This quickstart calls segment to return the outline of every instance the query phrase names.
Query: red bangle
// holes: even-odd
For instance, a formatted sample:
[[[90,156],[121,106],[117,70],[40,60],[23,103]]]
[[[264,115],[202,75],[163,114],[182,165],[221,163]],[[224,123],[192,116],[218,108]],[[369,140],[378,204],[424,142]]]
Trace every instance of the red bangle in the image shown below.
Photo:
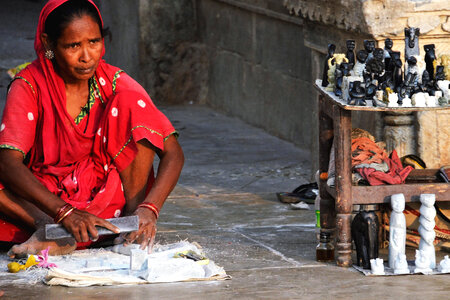
[[[58,212],[54,218],[54,222],[57,223],[58,223],[57,221],[61,219],[61,216],[65,214],[71,207],[72,209],[72,205],[68,203],[67,203],[61,207]]]
[[[159,211],[155,204],[151,203],[144,202],[140,204],[139,203],[138,208],[146,208],[150,210],[155,214],[156,218],[160,217],[159,216]]]

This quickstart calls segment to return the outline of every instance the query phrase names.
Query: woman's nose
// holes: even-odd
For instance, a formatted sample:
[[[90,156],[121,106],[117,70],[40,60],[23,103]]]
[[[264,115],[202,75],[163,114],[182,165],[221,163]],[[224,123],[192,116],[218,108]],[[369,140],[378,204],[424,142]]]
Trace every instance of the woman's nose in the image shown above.
[[[91,58],[92,57],[89,51],[88,47],[84,47],[81,49],[82,53],[81,51],[80,61],[83,62],[89,62],[89,61]]]

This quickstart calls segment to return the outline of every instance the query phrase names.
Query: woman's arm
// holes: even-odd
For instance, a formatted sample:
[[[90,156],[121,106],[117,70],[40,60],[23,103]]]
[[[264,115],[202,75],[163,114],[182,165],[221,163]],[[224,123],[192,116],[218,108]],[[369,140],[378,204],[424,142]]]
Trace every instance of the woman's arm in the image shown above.
[[[23,156],[21,152],[14,150],[4,149],[0,149],[0,180],[7,189],[9,191],[23,199],[32,203],[52,218],[56,216],[59,209],[67,203],[46,189],[23,163]],[[85,242],[89,241],[89,234],[95,240],[98,236],[95,225],[103,226],[115,232],[119,232],[117,228],[108,222],[86,212],[78,210],[74,210],[72,214],[63,219],[62,223],[74,236],[77,242]],[[27,220],[23,220],[29,225],[34,227],[43,225],[41,223],[48,223],[48,219],[46,220],[38,219],[30,213]]]
[[[164,143],[164,151],[156,151],[160,159],[156,178],[151,190],[144,200],[145,203],[152,203],[160,210],[169,195],[175,186],[180,175],[184,162],[184,154],[176,138],[172,134]],[[150,250],[151,249],[156,233],[156,215],[150,210],[146,208],[136,208],[139,203],[132,203],[133,207],[128,207],[128,210],[139,216],[140,222],[139,230],[129,234],[125,237],[127,243],[132,243],[136,241],[140,244],[142,249],[146,248],[148,245]],[[145,140],[144,144],[150,143]]]

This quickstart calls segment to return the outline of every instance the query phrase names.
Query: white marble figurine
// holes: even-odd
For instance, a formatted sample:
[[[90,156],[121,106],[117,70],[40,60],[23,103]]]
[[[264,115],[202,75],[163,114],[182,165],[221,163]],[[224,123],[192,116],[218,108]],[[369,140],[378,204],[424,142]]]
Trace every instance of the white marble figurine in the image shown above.
[[[420,214],[419,222],[420,224],[418,229],[421,239],[419,244],[419,248],[428,258],[429,264],[429,268],[433,269],[436,267],[435,250],[433,243],[436,235],[434,230],[435,224],[436,211],[434,207],[435,199],[435,194],[420,194],[420,201],[422,204],[420,208]]]
[[[426,252],[422,250],[416,250],[415,261],[415,266],[414,273],[424,273],[422,274],[432,273],[432,269],[428,266],[430,266],[430,261],[428,256]]]
[[[389,243],[389,267],[394,269],[394,263],[396,259],[399,254],[405,254],[406,230],[406,222],[405,217],[403,213],[405,206],[405,199],[403,194],[395,194],[391,196],[391,202],[392,210],[390,218]]]
[[[394,274],[409,274],[410,272],[405,254],[399,253],[398,254],[394,262]]]
[[[440,265],[440,272],[443,273],[449,273],[450,271],[450,259],[448,255],[445,255],[443,260],[441,260]]]
[[[371,270],[373,275],[385,275],[384,268],[383,259],[379,258],[375,258],[377,259],[370,259]]]

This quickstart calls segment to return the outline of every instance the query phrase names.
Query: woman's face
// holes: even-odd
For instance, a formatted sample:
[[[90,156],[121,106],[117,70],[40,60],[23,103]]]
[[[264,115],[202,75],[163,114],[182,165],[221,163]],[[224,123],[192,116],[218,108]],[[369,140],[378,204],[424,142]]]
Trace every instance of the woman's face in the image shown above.
[[[54,48],[55,58],[58,72],[66,83],[75,83],[87,80],[93,76],[101,57],[103,49],[103,44],[102,37],[99,26],[92,17],[86,15],[74,19],[63,31]]]

